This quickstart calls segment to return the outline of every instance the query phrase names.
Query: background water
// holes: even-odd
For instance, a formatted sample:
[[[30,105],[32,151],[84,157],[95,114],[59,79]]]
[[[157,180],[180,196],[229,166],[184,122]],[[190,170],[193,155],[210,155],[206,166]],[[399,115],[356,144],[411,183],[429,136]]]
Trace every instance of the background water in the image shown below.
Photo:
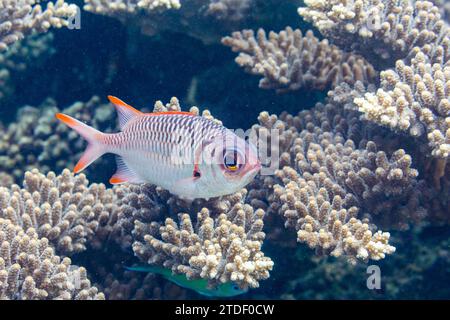
[[[293,113],[314,107],[315,102],[325,99],[326,92],[306,90],[280,95],[271,90],[258,89],[258,77],[247,74],[233,62],[236,54],[219,43],[205,43],[187,34],[165,31],[153,36],[143,35],[131,25],[124,25],[115,19],[83,12],[80,30],[54,30],[53,47],[56,53],[42,64],[33,65],[18,78],[14,79],[16,90],[13,96],[0,102],[0,114],[3,124],[14,120],[18,108],[24,105],[38,106],[51,96],[61,106],[67,106],[76,101],[87,101],[95,94],[106,102],[106,95],[115,95],[138,109],[151,108],[156,100],[168,101],[173,96],[178,96],[182,106],[198,105],[203,109],[208,109],[229,128],[248,128],[255,123],[259,113],[263,110],[278,114],[282,111]],[[314,252],[305,245],[296,243],[295,233],[288,233],[275,242],[265,241],[264,252],[276,262],[269,280],[261,281],[260,288],[251,290],[240,298],[311,299],[450,299],[450,229],[449,225],[431,226],[425,224],[401,232],[391,231],[391,238],[397,249],[396,253],[375,264],[381,267],[382,275],[382,288],[378,290],[369,290],[366,285],[366,264],[360,263],[354,266],[341,259],[316,256]],[[282,0],[279,4],[266,8],[268,14],[250,18],[241,28],[254,28],[263,27],[267,30],[280,30],[288,25],[305,30],[312,27],[303,22],[296,13],[297,3]],[[89,251],[73,257],[73,263],[94,271],[99,264],[105,269],[114,272],[108,253]],[[114,160],[110,158],[111,166],[93,169],[99,171],[90,181],[102,182],[114,172]],[[275,218],[265,228],[281,227],[283,222]],[[93,272],[89,274],[93,282],[100,281],[104,274]],[[180,297],[203,298],[190,291],[183,291]],[[128,256],[123,259],[124,264],[134,263]],[[72,1],[81,5],[83,1]],[[164,286],[168,285],[159,279]]]

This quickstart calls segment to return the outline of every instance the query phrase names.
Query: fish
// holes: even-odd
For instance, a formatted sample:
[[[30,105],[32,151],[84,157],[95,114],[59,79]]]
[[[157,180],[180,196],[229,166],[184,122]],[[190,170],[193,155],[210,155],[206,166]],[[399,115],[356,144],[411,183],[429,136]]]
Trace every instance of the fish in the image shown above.
[[[187,112],[178,111],[143,113],[114,96],[107,97],[117,110],[121,132],[115,133],[103,133],[65,114],[57,113],[56,118],[80,134],[88,143],[85,151],[74,168],[74,173],[79,173],[104,154],[111,153],[116,154],[117,170],[110,180],[110,184],[131,183],[135,184],[150,183],[159,186],[182,198],[189,199],[219,197],[235,193],[252,181],[261,168],[256,148],[250,141],[244,139],[222,125],[210,119]]]
[[[166,279],[172,282],[181,287],[195,291],[200,294],[204,296],[211,297],[232,297],[246,293],[248,290],[248,288],[243,289],[239,287],[236,283],[232,282],[222,283],[215,287],[209,287],[207,279],[200,279],[188,280],[185,274],[172,274],[171,270],[166,268],[156,266],[146,265],[143,266],[125,267],[127,270],[131,271],[144,272],[158,274],[162,276]]]

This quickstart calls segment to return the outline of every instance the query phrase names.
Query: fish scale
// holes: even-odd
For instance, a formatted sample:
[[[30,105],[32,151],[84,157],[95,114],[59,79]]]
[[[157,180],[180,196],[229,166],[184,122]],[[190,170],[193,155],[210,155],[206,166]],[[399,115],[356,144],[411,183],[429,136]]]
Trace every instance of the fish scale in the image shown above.
[[[112,153],[117,155],[117,171],[109,181],[113,184],[126,182],[135,183],[142,183],[147,182],[158,185],[178,195],[190,198],[207,198],[231,193],[238,190],[253,178],[260,166],[255,153],[247,154],[248,144],[229,130],[209,119],[186,112],[167,112],[144,114],[111,95],[109,98],[118,111],[119,121],[121,132],[109,134],[100,132],[75,119],[63,114],[57,114],[56,117],[75,130],[89,142],[85,152],[73,170],[79,172],[105,153]],[[226,153],[234,158],[236,174],[224,163]],[[248,155],[250,159],[256,159],[254,165],[248,165],[243,162]],[[222,148],[219,152],[215,152],[217,148]]]
[[[105,144],[111,147],[110,151],[124,158],[124,162],[127,164],[131,163],[131,167],[139,167],[143,158],[153,170],[148,170],[142,171],[137,168],[139,176],[144,176],[150,181],[155,181],[165,179],[165,183],[172,184],[178,180],[188,177],[192,174],[194,167],[194,154],[196,149],[205,141],[223,133],[225,128],[218,125],[212,126],[211,121],[202,117],[185,115],[169,115],[143,116],[129,123],[120,133],[112,134],[113,138],[105,137]],[[209,134],[201,135],[201,132],[212,130]],[[176,144],[172,139],[180,139]],[[183,151],[183,157],[179,157],[181,151]],[[136,160],[129,159],[133,156]]]

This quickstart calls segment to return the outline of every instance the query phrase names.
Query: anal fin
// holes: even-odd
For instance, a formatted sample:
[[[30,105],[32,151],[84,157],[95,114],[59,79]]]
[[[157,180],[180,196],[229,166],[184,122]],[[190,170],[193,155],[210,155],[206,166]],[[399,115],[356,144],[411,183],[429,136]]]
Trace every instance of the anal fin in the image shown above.
[[[121,156],[116,156],[117,170],[115,174],[110,178],[109,182],[112,184],[117,184],[129,182],[130,183],[141,183],[145,182],[134,172],[129,168]]]

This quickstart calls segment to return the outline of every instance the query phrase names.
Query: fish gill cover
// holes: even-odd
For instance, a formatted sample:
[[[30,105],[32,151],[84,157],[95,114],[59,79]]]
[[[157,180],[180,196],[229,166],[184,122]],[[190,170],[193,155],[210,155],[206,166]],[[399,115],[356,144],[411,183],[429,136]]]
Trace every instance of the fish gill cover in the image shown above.
[[[244,293],[243,298],[307,299],[342,298],[363,299],[450,298],[450,288],[446,283],[450,274],[450,63],[449,2],[442,0],[424,1],[402,0],[285,0],[149,0],[145,1],[99,0],[72,1],[0,0],[0,299],[169,299],[202,298],[197,292],[182,287],[157,274],[132,272],[128,267],[142,264],[166,269],[189,280],[205,279],[211,288],[233,281]],[[140,110],[157,112],[187,111],[232,128],[251,129],[252,136],[267,140],[271,146],[264,167],[275,169],[269,174],[260,174],[240,192],[218,198],[186,200],[152,184],[107,184],[115,168],[112,157],[102,157],[83,173],[75,175],[71,172],[86,146],[79,136],[54,118],[55,113],[65,113],[107,134],[119,131],[113,106],[107,103],[109,93],[123,98]],[[368,267],[375,265],[381,269],[381,287],[371,291],[366,284]]]

